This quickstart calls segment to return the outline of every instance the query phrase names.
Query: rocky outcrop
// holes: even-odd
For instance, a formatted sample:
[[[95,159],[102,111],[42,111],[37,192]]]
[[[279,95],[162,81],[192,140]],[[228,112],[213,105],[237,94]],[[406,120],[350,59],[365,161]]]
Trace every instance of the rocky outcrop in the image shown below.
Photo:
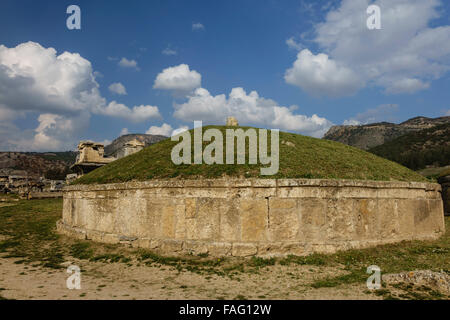
[[[129,134],[118,137],[110,144],[104,147],[105,156],[110,156],[114,157],[115,155],[126,147],[126,144],[134,140],[144,143],[145,147],[151,145],[167,138],[168,137],[160,135],[142,134]]]
[[[414,132],[434,127],[441,124],[450,123],[450,117],[442,117],[433,119],[425,117],[415,117],[399,124],[385,122],[362,125],[343,125],[331,127],[328,132],[324,135],[324,139],[332,140],[356,147],[366,150],[385,143],[406,134],[410,132]]]

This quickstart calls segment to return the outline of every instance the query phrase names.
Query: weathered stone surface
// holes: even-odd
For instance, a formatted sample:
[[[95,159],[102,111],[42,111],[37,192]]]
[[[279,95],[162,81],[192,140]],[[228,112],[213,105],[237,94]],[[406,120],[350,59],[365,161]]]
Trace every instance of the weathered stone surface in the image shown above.
[[[240,229],[241,221],[241,217],[239,209],[239,199],[231,199],[228,204],[227,208],[223,209],[225,210],[220,213],[220,231],[219,240],[224,241],[233,242],[241,240],[241,227]]]
[[[134,247],[154,249],[166,254],[207,253],[212,256],[249,256],[253,255],[272,256],[293,254],[303,255],[315,252],[329,253],[354,248],[361,248],[404,240],[437,238],[444,233],[443,205],[440,196],[440,186],[436,184],[392,182],[287,179],[228,179],[204,180],[188,180],[133,182],[117,184],[68,186],[64,191],[63,216],[56,226],[59,232],[74,237],[108,243],[126,243]]]
[[[240,202],[241,228],[241,241],[263,241],[267,240],[268,207],[267,200],[265,199],[242,199]]]
[[[301,218],[300,231],[300,238],[303,238],[304,240],[313,241],[315,240],[320,241],[325,231],[326,219],[326,200],[322,199],[313,199],[298,199],[298,205],[299,209]]]
[[[239,125],[237,120],[236,118],[231,116],[232,117],[227,117],[226,124],[226,126],[237,126]]]
[[[299,229],[299,213],[297,207],[297,202],[295,199],[271,198],[269,201],[269,240],[271,241],[292,240],[296,240]]]
[[[257,248],[256,244],[252,243],[236,243],[232,245],[232,256],[241,257],[254,256],[257,252]]]
[[[231,254],[232,244],[230,243],[219,242],[221,243],[212,242],[214,243],[209,243],[207,244],[208,250],[208,252],[210,255],[218,257],[227,256]]]

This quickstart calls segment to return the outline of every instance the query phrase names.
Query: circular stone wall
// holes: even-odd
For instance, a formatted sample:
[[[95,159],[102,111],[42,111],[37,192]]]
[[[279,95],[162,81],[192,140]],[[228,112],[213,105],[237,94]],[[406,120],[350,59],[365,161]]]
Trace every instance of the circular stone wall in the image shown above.
[[[57,224],[58,230],[62,233],[80,238],[107,243],[126,243],[136,247],[148,248],[166,254],[207,253],[213,256],[246,256],[257,255],[264,256],[294,254],[301,255],[317,252],[331,253],[341,249],[359,248],[411,239],[435,239],[444,233],[443,205],[438,184],[411,182],[376,182],[372,181],[273,179],[218,179],[212,180],[166,180],[98,185],[77,185],[66,187],[64,193],[63,217]]]

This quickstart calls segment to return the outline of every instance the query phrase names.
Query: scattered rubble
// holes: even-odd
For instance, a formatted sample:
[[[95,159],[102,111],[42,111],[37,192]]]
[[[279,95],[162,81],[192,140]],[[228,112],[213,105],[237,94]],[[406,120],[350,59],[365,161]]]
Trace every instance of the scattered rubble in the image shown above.
[[[450,277],[447,273],[441,272],[435,272],[428,270],[418,270],[416,271],[404,272],[396,274],[386,274],[382,276],[382,281],[387,284],[395,284],[402,283],[411,284],[419,286],[426,286],[445,294],[450,295]]]

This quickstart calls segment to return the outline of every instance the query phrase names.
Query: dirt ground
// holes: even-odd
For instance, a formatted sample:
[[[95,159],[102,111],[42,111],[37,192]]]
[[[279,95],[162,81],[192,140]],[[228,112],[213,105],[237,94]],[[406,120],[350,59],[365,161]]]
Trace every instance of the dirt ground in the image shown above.
[[[258,274],[242,274],[232,279],[228,277],[213,275],[201,275],[187,271],[179,271],[174,268],[165,266],[158,267],[154,266],[138,265],[129,266],[122,263],[114,263],[92,262],[84,260],[65,261],[64,266],[77,265],[81,268],[81,290],[73,289],[69,290],[66,285],[66,281],[69,275],[66,268],[54,269],[14,263],[21,260],[9,258],[0,258],[0,295],[7,299],[162,299],[297,299],[381,299],[378,296],[368,293],[365,283],[339,288],[311,288],[310,282],[327,276],[343,274],[343,271],[336,268],[303,266],[271,266],[261,270]]]

